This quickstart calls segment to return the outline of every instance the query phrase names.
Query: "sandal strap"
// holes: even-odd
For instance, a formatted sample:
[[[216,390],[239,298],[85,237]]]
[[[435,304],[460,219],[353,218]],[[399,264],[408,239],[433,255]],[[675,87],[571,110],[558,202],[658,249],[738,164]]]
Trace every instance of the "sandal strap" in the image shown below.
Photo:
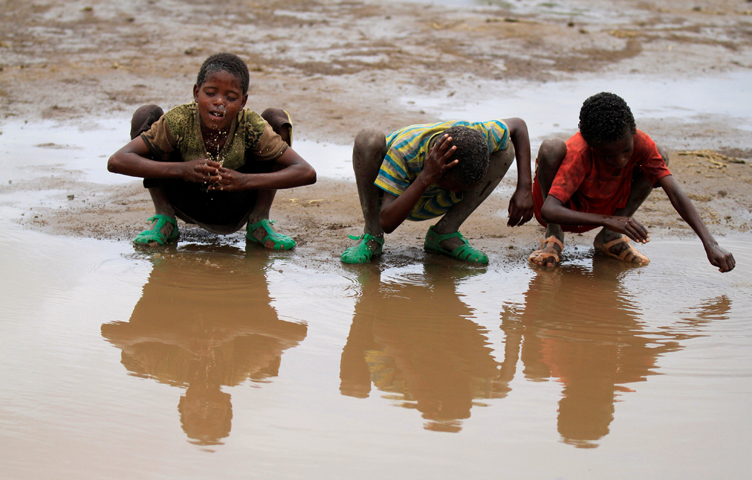
[[[376,237],[369,233],[365,233],[359,236],[353,235],[347,235],[352,240],[364,240],[363,244],[367,242],[372,240],[379,244],[379,245],[383,246],[385,241],[383,237]]]
[[[429,229],[428,234],[435,236],[435,242],[439,243],[447,239],[454,238],[456,237],[461,239],[466,245],[468,242],[459,231],[454,232],[446,234],[440,234],[434,231],[432,225]]]
[[[471,261],[481,263],[487,263],[488,260],[486,254],[479,250],[469,245],[469,244],[466,240],[464,244],[459,246],[452,251],[451,255],[456,258],[467,261]]]
[[[619,243],[623,242],[628,244],[630,243],[627,237],[625,235],[621,237],[611,241],[604,244],[602,248],[608,250],[613,246]]]
[[[552,235],[547,238],[540,241],[541,250],[546,246],[548,246],[552,241],[555,245],[559,246],[560,250],[563,250],[563,242],[562,242],[557,238]]]
[[[147,219],[148,222],[152,222],[156,220],[160,221],[163,224],[160,226],[164,226],[164,223],[170,223],[174,226],[177,226],[177,222],[175,218],[166,215],[156,214]]]

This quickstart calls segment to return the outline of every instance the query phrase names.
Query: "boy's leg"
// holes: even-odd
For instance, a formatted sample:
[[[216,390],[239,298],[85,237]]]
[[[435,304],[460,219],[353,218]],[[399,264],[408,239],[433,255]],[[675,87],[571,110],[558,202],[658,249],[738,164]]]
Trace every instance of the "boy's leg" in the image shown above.
[[[535,174],[539,184],[544,203],[556,174],[567,152],[566,143],[559,139],[547,139],[541,145],[537,159],[537,166]],[[564,233],[560,225],[548,223],[546,228],[545,239],[541,244],[541,248],[530,255],[529,260],[533,263],[543,266],[554,266],[558,263],[563,246]],[[559,243],[549,240],[553,236]]]
[[[380,225],[379,217],[381,201],[381,190],[374,184],[387,151],[385,134],[375,129],[363,129],[356,136],[354,143],[352,160],[361,207],[365,222],[364,233],[357,245],[347,248],[343,253],[341,258],[346,263],[364,263],[369,261],[373,255],[380,253],[383,243],[384,231]]]
[[[625,237],[621,234],[610,230],[604,227],[594,239],[594,245],[596,249],[603,251],[610,255],[618,257],[628,250],[632,251],[624,256],[624,261],[644,265],[649,263],[649,259],[645,256],[637,251],[627,241],[617,241]],[[617,210],[613,215],[618,216],[632,217],[644,202],[653,190],[653,186],[638,167],[633,171],[633,177],[629,195],[625,207]],[[665,148],[658,146],[658,150],[667,166],[669,163],[669,155]],[[607,248],[604,246],[611,242],[616,242]]]
[[[163,244],[177,237],[177,226],[175,222],[176,213],[169,201],[162,187],[152,179],[145,179],[144,184],[149,192],[155,208],[155,215],[149,228],[137,236],[133,242],[137,244],[154,246]],[[164,114],[163,110],[158,105],[144,105],[136,110],[132,116],[130,134],[130,138],[134,139],[147,130]],[[168,217],[171,221],[159,217]]]
[[[267,248],[289,250],[295,246],[295,242],[291,237],[274,232],[269,221],[270,210],[276,194],[276,189],[263,189],[258,191],[256,203],[247,220],[247,237],[252,236],[254,240],[264,244]],[[285,110],[277,108],[267,108],[261,115],[270,125],[275,132],[291,147],[292,143],[292,124],[290,116]]]

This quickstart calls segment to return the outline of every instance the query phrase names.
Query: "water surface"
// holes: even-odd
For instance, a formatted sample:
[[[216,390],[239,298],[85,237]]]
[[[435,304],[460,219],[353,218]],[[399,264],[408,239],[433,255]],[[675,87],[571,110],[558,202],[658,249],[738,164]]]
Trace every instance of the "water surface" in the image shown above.
[[[698,241],[652,241],[644,250],[654,261],[647,268],[630,268],[581,248],[556,271],[539,270],[497,254],[486,269],[456,266],[430,256],[413,263],[383,261],[358,268],[335,264],[314,271],[294,253],[272,253],[239,243],[214,246],[183,244],[163,252],[137,251],[123,243],[46,236],[5,224],[0,235],[0,262],[3,266],[0,378],[1,469],[5,478],[377,478],[389,475],[404,478],[438,478],[505,473],[514,478],[734,478],[748,469],[752,344],[750,280],[745,274],[752,257],[749,236],[723,239],[738,261],[736,270],[723,276],[708,265]]]

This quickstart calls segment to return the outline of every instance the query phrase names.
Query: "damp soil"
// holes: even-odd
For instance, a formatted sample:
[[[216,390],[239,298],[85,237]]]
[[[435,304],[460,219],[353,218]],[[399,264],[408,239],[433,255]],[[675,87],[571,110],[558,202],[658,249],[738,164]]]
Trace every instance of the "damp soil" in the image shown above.
[[[228,1],[219,6],[192,1],[66,2],[55,0],[43,2],[4,1],[0,32],[0,108],[5,122],[49,120],[93,129],[99,119],[127,119],[137,106],[154,102],[166,108],[188,101],[196,73],[205,56],[218,51],[234,51],[245,59],[251,70],[250,108],[284,107],[295,117],[296,139],[348,145],[362,126],[376,126],[387,132],[406,124],[433,121],[438,116],[403,98],[424,97],[482,99],[488,85],[516,80],[533,84],[575,79],[584,73],[599,76],[641,74],[679,78],[705,73],[748,72],[752,66],[752,3],[740,1],[705,1],[701,7],[686,1],[663,2],[659,7],[631,0],[612,7],[586,1],[545,4],[531,2],[475,3],[280,1]],[[672,169],[716,235],[749,230],[752,144],[714,150],[747,163],[734,163],[719,157],[672,154]],[[272,214],[282,230],[294,236],[301,246],[336,255],[347,243],[345,234],[359,234],[362,222],[354,183],[321,178],[315,186],[279,192]],[[136,183],[114,187],[75,182],[75,190],[92,201],[41,211],[20,221],[29,227],[59,234],[127,240],[139,232],[152,209],[147,193]],[[512,231],[503,220],[508,195],[498,195],[482,206],[463,227],[463,233],[484,249],[529,248],[542,233],[534,222]],[[674,235],[690,233],[658,191],[637,214],[644,224]],[[657,138],[680,127],[685,138],[709,134],[704,123],[681,125],[652,121],[648,133]],[[388,244],[421,246],[426,224],[406,224],[389,237]],[[1,189],[41,190],[70,188],[72,180],[60,175],[57,180],[43,179]],[[735,124],[714,125],[718,135],[736,136]],[[502,112],[500,117],[526,116],[521,112]],[[531,131],[532,138],[550,133]]]

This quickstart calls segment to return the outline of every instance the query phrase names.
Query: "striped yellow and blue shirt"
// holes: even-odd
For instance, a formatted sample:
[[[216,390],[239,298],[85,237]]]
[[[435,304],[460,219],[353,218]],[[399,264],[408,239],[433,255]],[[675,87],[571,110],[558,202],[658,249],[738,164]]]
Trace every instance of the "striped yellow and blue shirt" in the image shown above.
[[[450,121],[431,124],[414,125],[402,128],[386,137],[387,152],[374,185],[387,192],[397,196],[403,193],[422,171],[425,159],[435,138],[452,126],[464,126],[479,131],[487,140],[490,153],[506,149],[509,135],[507,126],[501,119],[483,122]],[[409,215],[408,220],[418,221],[430,219],[443,215],[463,197],[433,184],[426,190]]]

